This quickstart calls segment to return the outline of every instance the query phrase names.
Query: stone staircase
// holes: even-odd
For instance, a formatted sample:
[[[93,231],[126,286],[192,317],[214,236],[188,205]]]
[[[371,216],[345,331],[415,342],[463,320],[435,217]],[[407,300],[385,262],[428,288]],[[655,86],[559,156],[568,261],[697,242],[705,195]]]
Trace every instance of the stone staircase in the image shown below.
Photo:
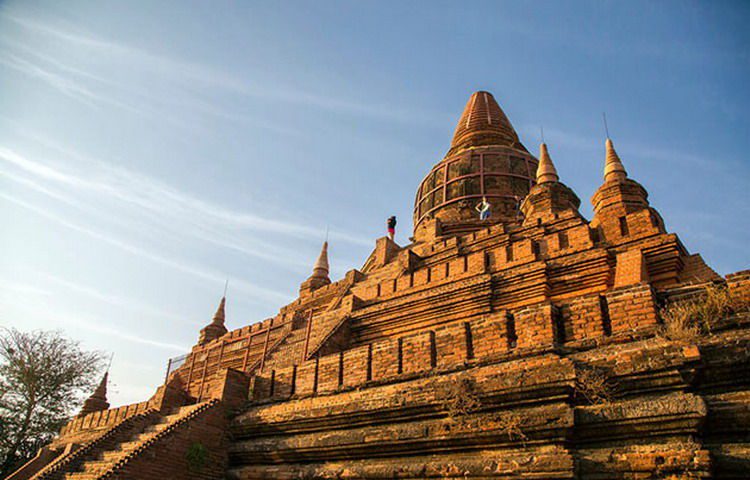
[[[180,426],[185,425],[206,410],[219,403],[214,400],[181,407],[167,413],[150,412],[138,421],[130,422],[131,426],[115,438],[108,441],[96,440],[84,446],[62,459],[36,475],[31,480],[91,480],[109,478],[118,478],[118,472],[128,465],[134,459],[142,455],[152,444],[165,441],[178,430]]]

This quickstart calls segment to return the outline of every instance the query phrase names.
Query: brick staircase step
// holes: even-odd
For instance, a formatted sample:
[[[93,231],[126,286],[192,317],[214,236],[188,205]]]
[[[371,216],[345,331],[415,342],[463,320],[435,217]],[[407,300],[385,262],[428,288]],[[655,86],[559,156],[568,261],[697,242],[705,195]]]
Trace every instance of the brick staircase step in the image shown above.
[[[111,450],[100,453],[96,461],[99,461],[111,463],[116,462],[120,458],[128,453],[120,449]]]
[[[66,480],[96,480],[98,475],[90,473],[78,472],[72,472],[68,473],[65,473],[64,478]]]
[[[136,436],[132,437],[132,441],[135,441],[139,443],[142,443],[152,438],[158,434],[158,432],[144,432],[142,433],[141,433]],[[165,429],[166,427],[168,425],[165,425]]]
[[[142,433],[157,433],[167,428],[170,425],[167,423],[158,423],[149,426],[144,429]]]
[[[120,454],[118,456],[112,457],[106,460],[92,460],[85,462],[80,470],[85,473],[93,473],[102,472],[106,470],[114,464],[118,460],[123,456],[124,456],[124,452],[119,452]]]
[[[104,451],[100,452],[93,458],[82,463],[76,472],[65,472],[63,479],[68,480],[95,480],[101,475],[112,468],[115,464],[144,443],[165,430],[170,426],[196,409],[199,405],[191,405],[175,409],[157,418],[150,424],[134,432],[126,439]]]
[[[137,448],[142,442],[138,440],[132,440],[125,443],[120,444],[119,449],[122,452],[127,453]]]

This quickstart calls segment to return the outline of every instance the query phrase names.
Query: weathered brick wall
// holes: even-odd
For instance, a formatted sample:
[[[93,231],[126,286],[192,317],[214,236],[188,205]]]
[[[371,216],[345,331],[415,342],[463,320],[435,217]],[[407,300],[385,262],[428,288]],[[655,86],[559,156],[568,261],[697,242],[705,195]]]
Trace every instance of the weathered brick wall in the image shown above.
[[[648,271],[646,261],[640,249],[632,249],[617,254],[614,287],[616,288],[629,286],[649,281]]]
[[[300,396],[335,392],[342,389],[364,386],[369,382],[383,382],[394,381],[405,376],[422,374],[435,369],[441,370],[460,367],[468,362],[502,358],[514,352],[521,354],[526,351],[542,350],[583,341],[602,340],[610,335],[653,332],[657,324],[655,296],[647,283],[610,290],[606,295],[592,294],[577,297],[556,305],[548,301],[516,310],[477,315],[469,320],[442,324],[415,334],[387,338],[303,362],[295,366],[258,372],[254,381],[253,396],[256,400],[288,398],[293,395]]]
[[[743,457],[738,451],[731,453],[717,446],[698,443],[707,422],[723,433],[739,420],[747,398],[735,394],[715,396],[715,385],[705,385],[712,393],[704,397],[701,377],[695,374],[703,364],[713,372],[719,361],[737,366],[738,356],[731,360],[693,346],[652,338],[633,342],[608,344],[563,358],[560,354],[546,354],[516,359],[508,358],[489,364],[436,375],[404,378],[401,382],[270,404],[254,405],[234,420],[232,430],[237,439],[230,450],[233,465],[229,474],[233,479],[337,476],[343,469],[353,478],[423,478],[427,475],[459,475],[463,478],[487,478],[488,471],[498,476],[545,478],[637,478],[663,474],[661,478],[711,478],[712,471],[723,472],[714,478],[741,478]],[[591,404],[578,395],[579,364],[594,366],[607,373],[615,392],[607,402]],[[456,385],[467,385],[478,406],[463,413],[453,413],[450,393]],[[546,317],[552,307],[545,305],[535,309]],[[750,339],[746,334],[741,341],[748,348]],[[728,341],[717,337],[716,344]],[[641,392],[649,392],[646,402]]]
[[[189,402],[221,398],[228,410],[248,408],[234,422],[233,478],[427,478],[439,477],[570,478],[707,478],[715,471],[718,477],[743,478],[750,467],[750,449],[746,444],[750,349],[747,312],[739,312],[708,335],[670,340],[659,324],[657,301],[696,296],[696,284],[723,281],[696,255],[690,255],[675,234],[667,233],[659,213],[649,205],[647,191],[638,183],[621,175],[607,180],[593,195],[594,217],[589,223],[578,211],[579,198],[562,183],[548,182],[532,187],[517,216],[514,200],[501,200],[512,215],[503,223],[477,221],[472,198],[448,204],[439,217],[421,219],[412,244],[402,248],[386,237],[378,239],[361,272],[353,269],[341,280],[322,286],[304,283],[299,298],[281,308],[276,316],[194,347],[185,362],[150,402],[96,413],[74,420],[63,429],[60,441],[84,440],[147,408],[160,409]],[[140,478],[219,478],[222,422],[215,412],[166,438],[128,464],[128,476]],[[210,467],[202,473],[186,471],[184,451],[197,441],[211,443]],[[726,285],[735,298],[750,301],[750,271],[728,275]],[[488,149],[482,159],[498,161]]]
[[[606,302],[603,301],[603,297],[598,294],[589,294],[573,299],[568,303],[561,305],[560,310],[560,314],[563,320],[564,338],[568,341],[575,341],[591,339],[604,336],[610,332],[609,318],[606,318],[602,308],[607,308]]]
[[[540,305],[531,306],[519,311],[514,314],[516,325],[517,339],[517,344],[518,348],[539,348],[550,347],[556,342],[556,328],[553,317],[555,308],[550,304],[542,304]]]
[[[607,304],[612,334],[630,333],[645,329],[652,329],[658,324],[655,297],[650,285],[646,284],[640,284],[611,290],[606,295]]]
[[[733,274],[727,275],[726,279],[729,290],[735,297],[744,301],[750,303],[750,270],[744,270]]]
[[[146,401],[97,412],[94,412],[81,417],[75,417],[62,428],[58,437],[53,442],[54,445],[61,445],[67,443],[82,443],[93,438],[107,429],[134,415],[146,412],[151,407],[149,401]]]
[[[110,479],[122,479],[161,480],[173,478],[196,480],[216,480],[225,478],[227,462],[227,449],[229,440],[227,429],[227,414],[221,406],[217,405],[183,425],[178,426],[162,439],[157,440],[132,454],[123,467],[104,477]]]

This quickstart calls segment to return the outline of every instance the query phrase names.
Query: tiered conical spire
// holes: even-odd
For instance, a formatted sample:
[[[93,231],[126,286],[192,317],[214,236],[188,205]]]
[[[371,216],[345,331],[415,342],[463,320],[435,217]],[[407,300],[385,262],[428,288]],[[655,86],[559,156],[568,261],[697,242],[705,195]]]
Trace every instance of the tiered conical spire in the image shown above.
[[[617,153],[614,148],[612,140],[609,138],[606,139],[606,156],[604,174],[604,178],[605,182],[614,181],[624,181],[627,177],[627,173]]]
[[[328,250],[328,242],[324,241],[321,251],[314,265],[311,276],[300,285],[300,292],[310,292],[320,287],[330,284],[329,273]]]
[[[212,322],[214,324],[223,325],[225,321],[225,311],[226,297],[222,297],[219,305],[214,315]]]
[[[108,371],[106,371],[99,384],[94,392],[90,397],[93,398],[101,399],[106,401],[107,389],[108,375]]]
[[[104,374],[99,384],[92,394],[85,401],[79,414],[79,416],[83,416],[89,413],[105,410],[109,408],[109,404],[106,397],[107,393],[108,369]]]
[[[227,332],[227,330],[224,324],[225,320],[225,313],[226,297],[223,296],[215,313],[211,322],[200,331],[199,340],[199,344],[204,344],[222,336]]]
[[[665,232],[663,221],[657,211],[649,206],[648,194],[644,187],[636,181],[628,177],[626,170],[615,149],[611,138],[606,138],[606,152],[604,172],[604,181],[591,198],[594,212],[590,225],[600,231],[600,238],[614,245],[618,243],[632,242],[635,237]],[[629,217],[637,212],[644,212],[641,217]],[[648,217],[648,221],[642,220]]]
[[[533,225],[541,222],[556,221],[563,216],[579,216],[578,209],[580,201],[575,193],[568,187],[560,181],[559,176],[549,153],[547,145],[544,141],[540,145],[539,161],[536,174],[536,184],[532,187],[520,206],[520,211],[523,213],[523,225]]]
[[[321,251],[317,260],[316,260],[311,278],[323,278],[328,279],[329,273],[328,248],[328,243],[326,240],[323,244]]]
[[[517,133],[491,93],[484,91],[478,91],[473,94],[468,101],[457,125],[448,155],[455,153],[466,148],[489,145],[518,146],[519,142]]]
[[[548,152],[546,143],[541,143],[540,147],[539,162],[536,175],[536,183],[539,184],[550,182],[559,182],[559,176]]]

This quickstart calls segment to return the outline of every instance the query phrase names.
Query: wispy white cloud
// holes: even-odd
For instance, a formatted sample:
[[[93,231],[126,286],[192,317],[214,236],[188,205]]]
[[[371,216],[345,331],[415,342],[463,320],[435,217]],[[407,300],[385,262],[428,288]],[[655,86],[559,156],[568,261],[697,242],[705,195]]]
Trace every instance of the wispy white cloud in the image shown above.
[[[25,296],[48,296],[52,293],[47,289],[42,288],[38,286],[11,280],[0,278],[0,296],[8,297],[20,295]]]
[[[226,231],[257,231],[286,235],[301,239],[316,238],[320,236],[320,229],[292,220],[281,220],[237,211],[194,197],[160,181],[129,170],[93,159],[39,137],[34,137],[37,141],[82,163],[85,174],[75,172],[68,164],[68,172],[59,166],[32,160],[0,145],[0,159],[12,164],[37,177],[67,185],[72,188],[89,190],[118,200],[155,214],[160,218],[181,219],[205,232]],[[294,258],[294,252],[278,250],[278,245],[267,243],[257,243],[257,248],[243,249],[238,242],[230,243],[224,240],[225,246],[242,250],[249,254],[263,256],[267,259]],[[368,246],[372,244],[371,239],[332,229],[330,233],[331,238],[352,244]],[[242,238],[242,242],[246,242],[248,238]],[[265,256],[265,251],[272,252]]]
[[[70,44],[105,54],[109,57],[117,57],[119,61],[124,61],[130,65],[139,65],[156,72],[162,73],[189,83],[197,83],[204,86],[218,87],[239,92],[246,92],[248,88],[246,82],[228,73],[199,64],[181,60],[176,60],[163,55],[155,54],[145,50],[123,44],[105,40],[86,32],[68,30],[41,21],[5,13],[0,15],[25,28]]]
[[[689,164],[693,167],[709,168],[715,173],[721,170],[725,173],[730,173],[728,166],[733,164],[743,166],[742,162],[727,159],[723,162],[716,162],[712,155],[685,151],[674,148],[651,144],[647,145],[636,141],[621,141],[615,140],[619,154],[636,158],[640,158],[672,163],[678,163],[682,165]],[[562,129],[545,127],[545,135],[548,144],[568,147],[578,150],[590,152],[600,152],[600,159],[604,161],[605,136],[597,137],[573,132]],[[524,125],[519,130],[528,138],[538,137],[538,126]]]
[[[192,112],[187,117],[192,119],[196,115],[226,120],[248,127],[271,131],[288,136],[298,136],[303,132],[288,125],[281,125],[262,118],[220,107],[216,103],[204,100],[194,93],[181,93],[172,89],[169,95],[158,94],[133,82],[125,82],[113,77],[100,74],[61,61],[8,37],[0,36],[0,43],[8,53],[0,56],[0,64],[42,81],[71,98],[94,108],[115,107],[151,120],[157,123],[167,123],[182,130],[198,133],[207,132],[198,122],[186,120],[180,112],[185,111]]]
[[[170,319],[176,321],[185,323],[184,316],[142,302],[137,299],[109,293],[102,292],[101,288],[97,288],[72,281],[50,273],[38,271],[37,274],[45,280],[53,284],[64,287],[67,290],[82,294],[93,299],[95,299],[113,306],[135,311],[154,317],[161,319]]]
[[[123,340],[164,349],[181,352],[186,352],[190,346],[168,342],[165,342],[143,337],[129,333],[124,332],[118,329],[107,326],[98,322],[83,321],[80,317],[76,316],[72,318],[63,317],[63,321],[76,327],[118,338]]]
[[[126,242],[86,226],[78,224],[46,210],[42,208],[0,192],[0,198],[12,203],[65,227],[80,232],[109,244],[136,256],[144,258],[194,276],[210,281],[215,284],[221,284],[226,280],[227,276],[211,270],[189,264],[185,261],[177,260]],[[258,285],[254,285],[236,277],[230,277],[233,287],[258,300],[275,304],[281,301],[288,301],[291,297],[284,293],[269,289]]]
[[[83,103],[93,108],[98,108],[103,105],[112,106],[135,113],[143,113],[131,105],[97,93],[86,87],[80,83],[51,71],[35,63],[11,54],[2,54],[0,57],[0,64],[4,65],[20,72],[39,79],[43,81],[65,95]]]
[[[322,94],[282,85],[277,82],[268,85],[258,84],[217,68],[155,53],[128,45],[103,39],[87,32],[73,30],[37,20],[6,13],[0,13],[5,18],[24,28],[89,51],[109,60],[116,59],[117,63],[145,71],[165,79],[176,85],[182,85],[184,90],[192,92],[197,88],[217,89],[234,94],[257,99],[312,107],[341,113],[362,115],[374,118],[442,128],[452,117],[444,113],[429,112],[376,102],[361,102]],[[193,95],[188,101],[190,107],[206,113],[234,120],[253,121],[255,125],[291,133],[287,127],[270,124],[267,120],[259,121],[238,113],[225,110],[203,101]],[[63,70],[112,84],[116,82],[72,66],[61,66]],[[185,102],[184,98],[178,102]]]
[[[46,299],[31,305],[27,303],[12,301],[0,295],[0,304],[16,314],[20,314],[34,317],[47,316],[57,324],[65,324],[74,329],[78,329],[102,334],[126,341],[173,351],[184,352],[190,348],[186,345],[168,342],[164,342],[143,337],[109,326],[78,311],[74,313],[65,310],[64,306],[58,303],[51,302]]]
[[[75,99],[92,107],[96,107],[96,96],[88,90],[83,88],[78,85],[28,62],[13,55],[0,55],[0,64],[33,77],[41,79],[68,97]]]

